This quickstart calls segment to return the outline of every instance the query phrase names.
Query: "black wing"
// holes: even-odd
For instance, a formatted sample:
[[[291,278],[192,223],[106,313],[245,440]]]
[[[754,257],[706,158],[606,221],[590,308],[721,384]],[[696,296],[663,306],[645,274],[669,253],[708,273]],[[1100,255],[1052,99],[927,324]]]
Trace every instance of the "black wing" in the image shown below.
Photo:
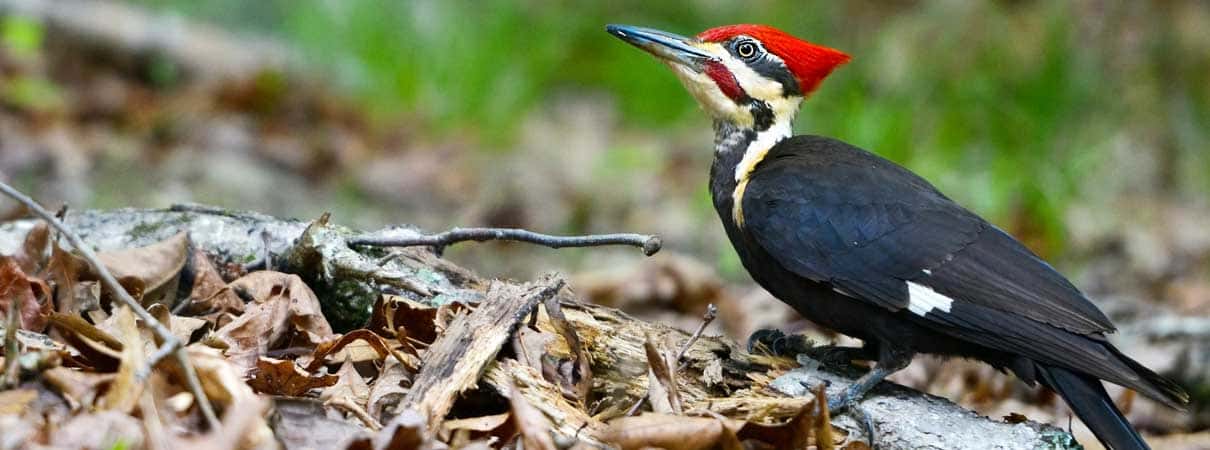
[[[1114,330],[1111,322],[1090,301],[1054,269],[1008,235],[944,196],[925,180],[891,162],[840,141],[814,136],[798,136],[781,142],[771,150],[749,179],[742,202],[744,232],[789,270],[812,280],[829,283],[844,293],[895,311],[909,307],[909,281],[932,289],[954,301],[1031,320],[1088,336]],[[930,318],[952,322],[954,318]]]

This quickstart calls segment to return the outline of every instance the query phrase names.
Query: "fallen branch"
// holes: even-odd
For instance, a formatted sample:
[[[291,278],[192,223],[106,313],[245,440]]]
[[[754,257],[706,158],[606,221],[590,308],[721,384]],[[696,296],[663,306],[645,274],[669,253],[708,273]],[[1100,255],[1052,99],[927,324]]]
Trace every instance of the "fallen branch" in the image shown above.
[[[457,316],[423,355],[420,373],[415,378],[405,398],[392,413],[398,414],[407,409],[414,409],[427,415],[429,430],[439,430],[442,422],[459,394],[476,386],[482,373],[526,316],[541,302],[557,293],[564,285],[564,280],[556,276],[549,276],[538,282],[524,286],[517,286],[495,283],[488,290],[485,298],[473,312]]]
[[[429,246],[433,248],[439,256],[446,247],[455,243],[470,241],[482,241],[500,240],[525,242],[553,248],[623,245],[641,248],[646,256],[651,256],[660,250],[662,243],[658,236],[627,233],[575,236],[554,236],[521,229],[505,228],[455,228],[444,232],[430,235],[421,235],[400,237],[396,236],[387,237],[381,236],[354,236],[347,241],[351,245],[389,247]]]
[[[198,403],[200,409],[210,429],[218,429],[220,423],[206,394],[202,388],[195,369],[190,363],[184,347],[179,339],[162,323],[153,316],[134,299],[100,261],[94,251],[82,241],[78,235],[67,227],[55,216],[29,197],[3,182],[0,182],[0,191],[22,204],[61,233],[90,265],[100,278],[103,284],[147,326],[151,328],[153,332],[162,342],[160,348],[149,357],[144,367],[135,372],[139,379],[146,379],[152,369],[161,359],[169,354],[174,354],[182,369],[187,387]]]

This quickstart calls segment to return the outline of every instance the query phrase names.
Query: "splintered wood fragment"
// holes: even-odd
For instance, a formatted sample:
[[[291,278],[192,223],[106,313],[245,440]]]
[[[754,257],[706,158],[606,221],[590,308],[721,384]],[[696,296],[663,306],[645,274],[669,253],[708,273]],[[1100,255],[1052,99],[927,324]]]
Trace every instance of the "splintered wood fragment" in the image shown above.
[[[524,319],[538,303],[556,294],[565,281],[557,276],[548,276],[539,282],[520,286],[499,282],[493,283],[489,288],[482,303],[472,312],[456,317],[425,353],[422,359],[422,369],[396,412],[412,408],[427,414],[430,430],[437,430],[459,394],[475,386],[486,366],[496,358],[497,353]]]

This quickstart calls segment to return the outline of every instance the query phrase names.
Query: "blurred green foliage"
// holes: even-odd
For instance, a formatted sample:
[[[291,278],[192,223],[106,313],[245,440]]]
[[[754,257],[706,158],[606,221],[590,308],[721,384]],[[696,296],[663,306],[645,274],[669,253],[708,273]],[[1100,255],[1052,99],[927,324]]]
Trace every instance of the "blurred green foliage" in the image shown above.
[[[277,36],[301,48],[311,63],[326,70],[381,116],[407,115],[437,136],[473,134],[486,143],[508,143],[524,116],[556,92],[586,90],[612,93],[626,125],[654,131],[666,127],[705,126],[704,120],[673,77],[648,57],[604,34],[603,25],[612,22],[645,25],[689,34],[711,26],[743,22],[768,23],[855,55],[852,64],[839,70],[803,108],[800,131],[838,137],[908,165],[968,206],[1017,231],[1036,237],[1032,244],[1045,252],[1063,247],[1063,212],[1072,199],[1117,190],[1112,164],[1123,146],[1159,153],[1160,189],[1199,193],[1210,189],[1210,155],[1210,49],[1205,2],[898,1],[698,1],[685,3],[624,0],[609,2],[471,0],[285,0],[245,1],[135,0],[240,29]],[[622,147],[610,172],[623,172],[643,160],[634,152]]]

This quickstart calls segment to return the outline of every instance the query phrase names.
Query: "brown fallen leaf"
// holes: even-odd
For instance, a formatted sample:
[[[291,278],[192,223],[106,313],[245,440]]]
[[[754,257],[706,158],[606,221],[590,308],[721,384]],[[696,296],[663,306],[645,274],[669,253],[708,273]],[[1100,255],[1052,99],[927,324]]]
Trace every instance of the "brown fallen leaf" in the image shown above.
[[[444,444],[435,441],[427,432],[427,424],[424,417],[420,412],[410,408],[403,411],[395,417],[373,437],[373,450],[408,450],[445,448]]]
[[[144,387],[142,381],[137,378],[136,373],[143,369],[146,359],[145,346],[142,340],[133,312],[127,306],[119,306],[114,314],[116,330],[123,345],[120,365],[116,376],[106,393],[97,402],[97,407],[102,410],[111,410],[126,413],[130,413],[136,405]]]
[[[438,309],[411,300],[404,297],[389,295],[383,295],[375,303],[370,321],[367,328],[385,336],[394,336],[402,342],[406,342],[409,338],[424,344],[431,344],[437,337],[437,328],[436,320]],[[403,336],[399,335],[400,330],[404,330]]]
[[[277,449],[279,445],[262,418],[269,407],[268,400],[257,397],[251,397],[240,400],[227,410],[222,419],[220,427],[200,437],[191,439],[177,439],[171,447],[182,450],[220,450],[235,449],[258,450]]]
[[[321,312],[317,297],[297,276],[271,272],[254,272],[232,283],[233,288],[242,289],[255,294],[253,303],[248,304],[244,313],[215,332],[204,341],[211,345],[224,348],[231,361],[248,370],[255,366],[256,358],[267,353],[270,349],[287,348],[313,349],[320,342],[331,338],[334,334]]]
[[[39,268],[43,265],[47,246],[49,239],[49,225],[45,222],[39,221],[27,234],[20,250],[12,256],[22,270],[27,273],[37,273]]]
[[[179,275],[187,260],[188,252],[188,235],[182,232],[163,241],[139,248],[100,252],[97,256],[105,267],[117,279],[138,280],[144,293],[143,304],[166,303],[169,295],[175,295]],[[88,280],[96,280],[98,276],[90,271]],[[124,283],[128,291],[130,286]]]
[[[244,311],[244,303],[227,284],[204,251],[200,249],[195,249],[191,257],[191,265],[193,272],[192,289],[186,303],[181,307],[180,314],[191,316],[201,316],[208,320],[215,322],[226,313],[238,315]],[[216,323],[218,327],[226,324],[220,324]]]
[[[90,292],[81,286],[80,278],[82,273],[86,272],[89,266],[88,262],[64,249],[56,242],[52,242],[50,260],[45,271],[58,287],[56,291],[56,311],[66,314],[77,314],[82,311],[99,308],[100,290],[99,284],[92,282],[87,289],[95,289],[95,292]],[[93,294],[87,296],[81,294]]]
[[[16,259],[6,256],[0,256],[0,316],[7,317],[9,307],[14,301],[18,302],[19,308],[17,312],[21,329],[39,332],[43,331],[46,327],[53,308],[49,299],[50,289],[46,283],[40,279],[28,276],[21,268]]]
[[[510,385],[509,399],[511,407],[511,412],[516,424],[524,448],[528,450],[555,450],[559,447],[555,445],[549,420],[537,409],[528,403],[523,393],[514,385]]]
[[[251,378],[247,381],[248,385],[258,392],[272,395],[301,396],[314,389],[336,385],[339,377],[335,375],[307,373],[292,361],[269,358],[263,356],[258,359],[256,368],[250,372]]]
[[[164,304],[156,303],[147,308],[148,312],[152,314],[159,322],[166,325],[174,336],[178,338],[186,345],[191,343],[193,335],[197,332],[210,326],[211,323],[203,319],[192,317],[188,317],[172,314]]]
[[[442,435],[446,440],[453,432],[463,430],[481,433],[491,432],[505,426],[511,417],[511,413],[505,413],[469,418],[449,420],[442,423]]]
[[[675,357],[666,354],[658,349],[653,341],[652,336],[648,335],[644,343],[644,347],[649,365],[649,370],[648,374],[649,382],[648,398],[654,412],[680,414],[682,413],[682,407],[676,382],[675,373],[671,368],[676,366]]]
[[[743,448],[733,429],[723,421],[713,418],[648,413],[639,416],[623,417],[613,420],[602,439],[624,450],[635,449],[660,448],[671,450],[705,450],[717,448],[736,450]]]
[[[387,359],[370,389],[367,410],[370,415],[380,421],[385,420],[385,412],[393,410],[405,397],[415,371],[407,368],[396,359]]]
[[[573,356],[572,361],[560,361],[557,370],[558,376],[557,383],[563,390],[565,396],[584,405],[591,403],[592,374],[591,361],[574,328],[566,318],[561,309],[558,296],[550,296],[544,300],[544,307],[554,326],[562,336]],[[676,367],[675,363],[671,366]]]
[[[770,445],[774,448],[805,448],[813,442],[819,450],[831,450],[834,446],[826,400],[821,386],[817,391],[815,400],[803,406],[799,413],[786,423],[775,425],[767,425],[751,422],[745,423],[736,433],[741,440],[751,439]]]
[[[368,441],[372,436],[365,427],[332,413],[332,408],[315,399],[286,397],[272,397],[273,412],[269,419],[274,434],[286,449],[336,449],[347,448],[352,441]]]
[[[73,410],[87,409],[92,407],[97,397],[105,386],[113,382],[116,376],[114,373],[98,373],[63,367],[55,367],[40,374],[48,386],[57,391],[66,400]]]
[[[548,353],[546,347],[558,338],[553,334],[534,329],[527,326],[522,326],[514,333],[512,344],[514,352],[518,361],[540,372],[543,372],[543,361]]]
[[[336,374],[338,381],[320,394],[320,399],[329,402],[339,399],[345,400],[358,407],[364,409],[368,402],[370,393],[370,387],[363,377],[356,370],[351,361],[345,360]]]
[[[364,351],[348,352],[348,350],[355,348],[359,350],[366,347],[352,347],[355,342],[364,342],[379,360],[391,356],[412,371],[416,371],[420,361],[414,356],[415,350],[408,346],[403,347],[411,350],[412,354],[403,353],[396,349],[380,336],[367,329],[358,329],[350,332],[335,340],[331,340],[319,343],[316,347],[311,360],[307,366],[307,371],[314,371],[324,364],[329,356],[335,355],[339,358],[343,354],[342,360],[364,361],[368,355],[363,355]]]

